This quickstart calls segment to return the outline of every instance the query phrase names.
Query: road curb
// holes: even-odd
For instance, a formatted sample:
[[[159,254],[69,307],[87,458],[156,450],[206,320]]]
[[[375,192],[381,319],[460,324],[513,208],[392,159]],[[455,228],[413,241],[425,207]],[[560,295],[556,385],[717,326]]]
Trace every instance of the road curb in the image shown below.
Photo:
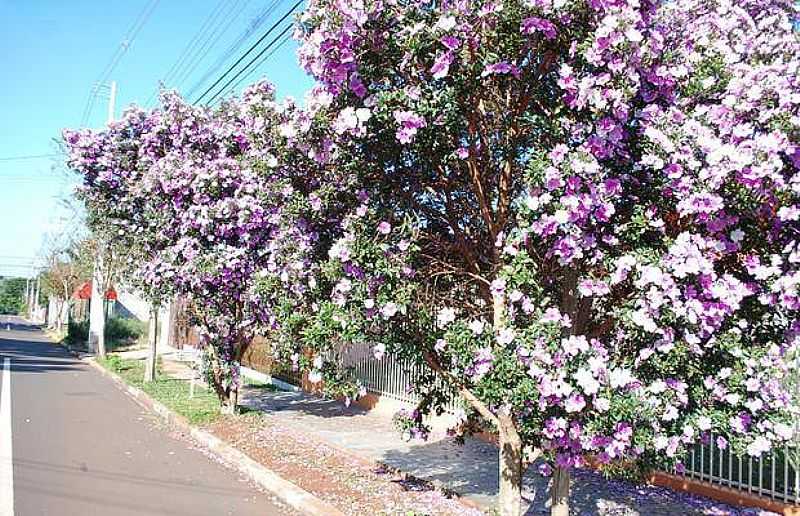
[[[186,418],[174,412],[139,389],[128,384],[119,376],[100,365],[94,359],[84,358],[84,361],[112,380],[142,407],[155,413],[169,424],[190,435],[212,453],[224,461],[232,465],[270,493],[279,498],[288,505],[308,516],[345,516],[342,511],[275,473],[228,443],[208,432],[190,424]]]

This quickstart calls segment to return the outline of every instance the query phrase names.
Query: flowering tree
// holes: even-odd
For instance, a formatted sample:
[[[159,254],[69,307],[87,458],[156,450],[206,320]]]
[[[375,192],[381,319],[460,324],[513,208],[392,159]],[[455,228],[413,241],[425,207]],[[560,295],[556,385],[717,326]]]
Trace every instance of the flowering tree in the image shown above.
[[[135,272],[139,264],[150,259],[149,249],[153,227],[146,213],[147,200],[138,196],[135,186],[141,180],[142,172],[146,167],[139,155],[141,140],[150,126],[147,114],[140,110],[131,109],[118,121],[112,122],[106,130],[95,132],[89,130],[77,131],[65,130],[63,136],[67,159],[67,166],[82,176],[82,183],[77,189],[76,194],[86,207],[87,223],[95,238],[96,244],[95,252],[103,265],[94,271],[102,282],[100,291],[105,292],[116,278]],[[154,305],[160,304],[162,292],[157,286],[135,281],[139,276],[133,273],[130,278]],[[147,369],[150,373],[155,371],[155,341]],[[105,353],[104,339],[101,333],[99,337],[99,352],[101,356]],[[153,379],[147,373],[144,380]]]
[[[270,320],[270,301],[252,290],[256,272],[262,277],[280,276],[276,259],[285,247],[280,242],[303,240],[284,228],[283,206],[289,203],[293,191],[275,157],[276,113],[270,85],[258,84],[241,101],[233,100],[212,111],[189,106],[173,93],[162,94],[162,108],[149,113],[134,109],[106,130],[96,133],[67,133],[64,137],[74,153],[71,165],[85,175],[82,193],[94,224],[111,234],[116,242],[137,249],[136,273],[140,283],[154,298],[180,292],[194,302],[196,319],[206,348],[206,376],[227,411],[233,411],[237,403],[239,361],[249,345],[259,324]]]
[[[176,142],[147,173],[144,183],[145,195],[162,201],[155,207],[161,217],[166,217],[172,224],[162,226],[163,249],[158,252],[160,260],[152,264],[151,276],[167,275],[174,288],[192,299],[208,351],[210,381],[226,407],[236,407],[239,362],[259,329],[274,324],[276,305],[284,300],[255,286],[258,282],[281,285],[280,290],[288,292],[293,279],[303,275],[304,268],[293,257],[304,249],[307,238],[302,224],[295,224],[293,206],[297,195],[292,183],[294,167],[277,156],[283,156],[286,138],[278,132],[285,114],[279,113],[271,85],[260,83],[248,89],[240,100],[231,100],[212,113],[186,105],[176,97],[166,99],[164,118],[157,133],[166,132]]]
[[[798,347],[798,228],[800,188],[798,134],[798,41],[792,27],[796,11],[788,0],[648,1],[600,0],[466,1],[438,3],[316,0],[308,6],[298,30],[301,64],[322,84],[316,95],[337,138],[334,158],[362,191],[322,269],[333,288],[316,314],[320,325],[356,336],[386,335],[375,354],[389,352],[423,361],[446,383],[423,382],[417,422],[446,398],[441,389],[457,390],[476,413],[498,429],[501,448],[501,514],[519,515],[524,446],[543,452],[542,473],[554,472],[552,513],[567,514],[569,471],[591,455],[599,464],[630,460],[678,462],[686,446],[717,432],[719,443],[757,457],[790,435],[792,408],[785,384],[787,358]]]

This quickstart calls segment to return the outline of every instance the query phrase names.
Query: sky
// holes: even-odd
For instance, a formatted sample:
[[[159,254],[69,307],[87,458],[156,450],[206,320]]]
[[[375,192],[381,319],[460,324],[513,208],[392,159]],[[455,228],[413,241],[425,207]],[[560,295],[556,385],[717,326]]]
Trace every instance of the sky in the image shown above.
[[[161,80],[194,101],[285,14],[297,0],[129,0],[112,2],[95,0],[0,0],[0,53],[3,57],[0,83],[0,275],[31,276],[31,264],[38,265],[47,249],[76,231],[82,218],[71,195],[77,178],[64,167],[61,157],[22,159],[16,158],[58,154],[56,140],[64,128],[80,128],[91,90],[117,56],[117,62],[107,79],[117,82],[116,117],[132,102],[147,108]],[[257,68],[246,73],[237,91],[265,76],[275,84],[279,99],[290,95],[300,100],[313,83],[296,64],[296,43],[290,39]],[[102,126],[107,119],[108,93],[100,92],[85,125],[94,129]],[[288,17],[239,66],[247,63],[288,24]],[[233,53],[231,47],[241,40],[242,44]],[[222,86],[235,73],[237,69],[218,85]]]

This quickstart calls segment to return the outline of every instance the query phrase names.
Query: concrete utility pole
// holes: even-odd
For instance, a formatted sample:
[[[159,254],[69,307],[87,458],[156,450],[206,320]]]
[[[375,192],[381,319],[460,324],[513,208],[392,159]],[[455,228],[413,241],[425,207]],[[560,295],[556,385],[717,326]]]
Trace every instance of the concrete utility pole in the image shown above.
[[[95,261],[92,279],[92,287],[90,307],[90,319],[88,341],[88,348],[90,352],[96,352],[99,356],[104,357],[106,352],[104,331],[105,323],[105,282],[103,272],[103,243],[98,241],[98,251]],[[114,119],[114,115],[117,86],[115,81],[111,81],[110,85],[107,122],[110,124]]]
[[[30,312],[30,304],[31,296],[30,291],[31,279],[26,277],[25,305],[25,314],[26,318],[29,316]]]
[[[34,318],[35,323],[38,320],[40,308],[39,304],[40,294],[40,275],[37,275],[33,307],[34,305],[35,320]]]

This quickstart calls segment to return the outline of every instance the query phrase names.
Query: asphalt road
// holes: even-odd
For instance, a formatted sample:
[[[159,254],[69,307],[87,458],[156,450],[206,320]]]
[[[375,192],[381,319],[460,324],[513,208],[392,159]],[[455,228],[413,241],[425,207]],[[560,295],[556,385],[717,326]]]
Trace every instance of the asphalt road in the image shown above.
[[[168,515],[172,516],[267,515],[295,514],[269,495],[261,492],[237,473],[213,461],[187,442],[170,435],[169,431],[125,394],[110,380],[48,341],[41,331],[17,318],[0,317],[0,483],[0,516],[70,515]],[[5,358],[10,358],[10,374],[4,370]],[[8,460],[8,447],[12,450],[13,469]]]

